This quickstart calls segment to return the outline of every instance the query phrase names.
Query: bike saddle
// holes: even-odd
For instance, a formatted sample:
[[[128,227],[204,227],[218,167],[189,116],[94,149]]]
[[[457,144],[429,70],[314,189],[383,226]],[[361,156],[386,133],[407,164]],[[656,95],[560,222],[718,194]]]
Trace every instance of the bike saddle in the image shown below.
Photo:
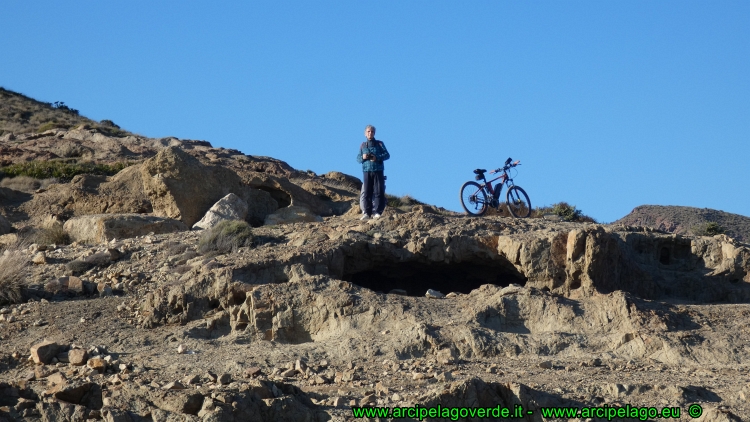
[[[482,174],[486,172],[488,170],[482,169],[475,169],[473,172],[476,174]]]

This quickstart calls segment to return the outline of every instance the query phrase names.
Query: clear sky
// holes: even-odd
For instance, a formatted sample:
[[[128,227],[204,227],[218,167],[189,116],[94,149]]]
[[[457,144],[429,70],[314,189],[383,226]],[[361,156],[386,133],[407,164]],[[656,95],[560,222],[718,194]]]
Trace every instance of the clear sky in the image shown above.
[[[387,191],[459,211],[458,189],[476,167],[496,168],[508,157],[522,160],[515,182],[528,192],[534,207],[566,200],[601,222],[613,222],[641,204],[678,205],[712,208],[750,216],[750,1],[266,1],[262,2],[132,1],[113,2],[0,1],[0,86],[47,102],[62,101],[93,120],[111,119],[121,127],[149,137],[171,136],[207,140],[214,145],[284,160],[295,168],[323,173],[334,170],[361,177],[361,167],[355,161],[365,125],[373,124],[393,157],[386,163]]]

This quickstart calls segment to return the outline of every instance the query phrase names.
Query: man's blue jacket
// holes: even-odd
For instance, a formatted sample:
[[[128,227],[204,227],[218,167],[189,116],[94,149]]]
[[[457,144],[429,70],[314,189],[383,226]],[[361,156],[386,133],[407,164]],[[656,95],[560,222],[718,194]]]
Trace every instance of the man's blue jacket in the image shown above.
[[[363,172],[369,172],[384,171],[384,166],[383,161],[389,159],[390,155],[382,141],[377,140],[362,142],[356,161],[363,164]],[[376,157],[376,161],[366,160],[363,159],[363,154],[371,154]]]

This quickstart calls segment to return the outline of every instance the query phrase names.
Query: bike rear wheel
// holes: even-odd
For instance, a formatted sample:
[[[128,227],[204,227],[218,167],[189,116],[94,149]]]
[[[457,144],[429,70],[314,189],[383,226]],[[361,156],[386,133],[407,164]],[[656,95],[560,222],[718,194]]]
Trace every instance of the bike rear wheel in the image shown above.
[[[489,205],[487,202],[487,196],[483,189],[477,182],[470,181],[463,184],[460,191],[460,198],[463,209],[470,215],[477,216],[481,216],[486,212]]]
[[[508,189],[506,196],[507,206],[512,215],[517,218],[527,218],[531,213],[531,203],[529,197],[523,189],[517,186],[513,186]]]

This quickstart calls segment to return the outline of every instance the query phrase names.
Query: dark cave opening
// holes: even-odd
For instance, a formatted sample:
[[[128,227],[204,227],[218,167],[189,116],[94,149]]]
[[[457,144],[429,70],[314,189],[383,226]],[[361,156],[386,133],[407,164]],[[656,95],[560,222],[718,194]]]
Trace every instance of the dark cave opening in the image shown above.
[[[345,274],[342,279],[377,292],[387,293],[395,289],[405,290],[409,296],[424,296],[428,289],[436,290],[444,294],[452,292],[468,293],[484,284],[492,284],[503,287],[507,286],[513,283],[525,286],[526,278],[512,267],[497,261],[478,261],[455,263],[427,263],[414,261],[408,262],[389,262],[379,263],[366,270]]]

